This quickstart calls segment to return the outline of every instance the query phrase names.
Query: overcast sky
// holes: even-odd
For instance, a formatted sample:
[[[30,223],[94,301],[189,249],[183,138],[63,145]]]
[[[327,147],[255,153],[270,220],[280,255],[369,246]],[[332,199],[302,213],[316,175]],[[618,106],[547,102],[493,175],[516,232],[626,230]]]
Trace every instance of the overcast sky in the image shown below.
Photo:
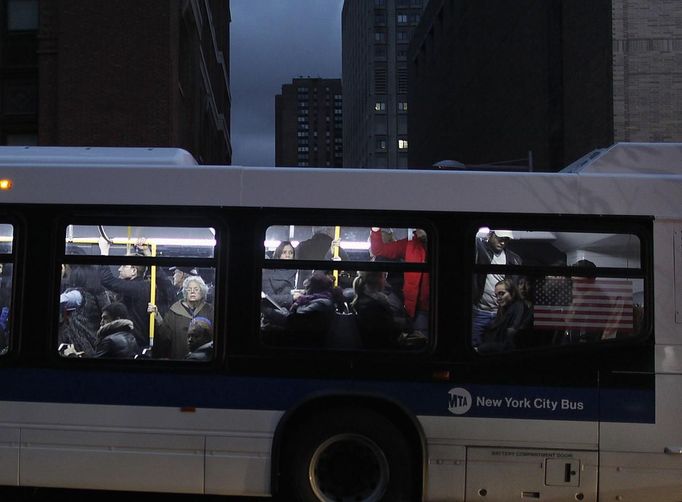
[[[274,166],[274,95],[281,93],[281,86],[297,77],[341,78],[341,13],[343,0],[230,0],[232,18],[230,47],[231,67],[230,81],[232,102],[231,119],[231,141],[233,150],[232,161],[233,165]]]

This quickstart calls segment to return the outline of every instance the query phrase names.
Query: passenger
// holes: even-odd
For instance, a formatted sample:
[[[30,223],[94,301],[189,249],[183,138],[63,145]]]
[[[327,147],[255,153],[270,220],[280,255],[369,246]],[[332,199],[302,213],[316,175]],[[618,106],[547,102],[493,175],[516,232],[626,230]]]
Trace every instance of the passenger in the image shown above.
[[[136,357],[140,352],[135,336],[133,323],[128,317],[129,315],[126,306],[122,303],[116,302],[108,305],[103,308],[101,319],[101,326],[97,333],[97,342],[94,357],[125,359],[131,359]]]
[[[526,276],[520,276],[517,281],[517,287],[520,299],[525,303],[527,319],[521,323],[528,328],[527,335],[520,341],[524,348],[534,346],[547,345],[552,343],[552,334],[541,330],[531,330],[534,324],[534,280]]]
[[[195,317],[190,323],[188,330],[188,339],[189,353],[186,358],[190,360],[205,361],[209,361],[213,359],[213,329],[211,320],[204,317]]]
[[[149,317],[147,311],[147,307],[150,297],[150,282],[144,278],[146,269],[145,265],[122,265],[118,268],[119,278],[114,277],[108,265],[102,265],[99,270],[101,282],[103,286],[117,294],[117,300],[124,304],[128,310],[130,318],[136,329],[136,337],[138,345],[141,349],[149,347]],[[100,237],[99,244],[102,255],[108,255],[110,244],[104,239]]]
[[[58,343],[60,347],[64,345],[70,347],[69,351],[80,356],[92,357],[95,352],[97,329],[92,326],[92,319],[98,312],[94,296],[85,289],[71,288],[60,294],[60,315],[58,331]]]
[[[347,253],[338,245],[338,241],[334,240],[334,227],[313,227],[313,236],[309,239],[300,242],[296,249],[296,259],[301,260],[331,260],[335,259],[335,248],[338,248],[338,260],[349,260]],[[312,270],[300,270],[297,282],[297,288],[305,287],[304,282],[312,275]],[[343,284],[342,287],[349,287],[353,284]]]
[[[191,276],[198,276],[199,274],[195,267],[179,267],[175,266],[168,268],[169,272],[172,272],[172,283],[175,293],[175,298],[173,303],[183,299],[183,284],[186,279]]]
[[[501,274],[479,274],[474,277],[473,286],[472,331],[472,344],[475,348],[481,343],[483,334],[487,327],[495,320],[498,306],[495,296],[495,285],[506,277]],[[510,240],[514,238],[513,233],[508,230],[491,230],[486,240],[476,238],[476,264],[513,265],[522,265],[522,260],[518,255],[506,248]]]
[[[430,282],[428,273],[416,272],[404,272],[403,290],[404,306],[411,320],[413,329],[420,332],[428,338],[429,320],[428,312],[429,308]],[[426,261],[427,249],[427,233],[421,229],[414,230],[412,239],[402,239],[392,242],[384,242],[382,238],[381,229],[373,226],[370,233],[370,251],[372,255],[396,260],[403,259],[407,262],[416,263],[422,263]]]
[[[512,280],[506,279],[498,282],[495,286],[495,295],[498,307],[496,312],[496,316],[492,323],[488,325],[483,335],[483,341],[478,347],[478,352],[485,353],[514,350],[521,346],[520,335],[528,326],[529,318],[526,305],[520,297],[517,289]]]
[[[208,318],[212,323],[214,316],[213,307],[205,301],[208,291],[208,287],[200,276],[190,276],[183,282],[183,299],[173,304],[165,316],[160,314],[156,305],[148,303],[148,312],[155,312],[156,331],[152,349],[154,358],[184,359],[189,352],[188,337],[188,329],[193,318],[200,317]]]
[[[408,332],[407,319],[401,304],[397,310],[395,304],[389,301],[390,287],[386,282],[386,273],[379,271],[360,272],[354,282],[354,287],[356,296],[351,305],[353,309],[357,314],[358,325],[364,348],[397,348],[402,334]]]
[[[12,284],[12,264],[6,264],[0,263],[0,355],[4,354],[9,350],[10,336],[10,327],[9,322],[11,302]]]
[[[334,318],[336,309],[335,304],[333,279],[322,271],[314,271],[305,283],[305,292],[295,300],[289,310],[283,309],[273,311],[272,320],[273,326],[280,327],[282,331],[279,335],[281,339],[272,339],[274,344],[305,346],[321,346]]]
[[[293,302],[301,293],[294,291],[296,282],[297,270],[287,269],[263,269],[262,291],[278,305],[287,309],[291,306]],[[291,260],[295,259],[295,251],[293,246],[290,241],[282,241],[275,250],[273,255],[273,259]]]

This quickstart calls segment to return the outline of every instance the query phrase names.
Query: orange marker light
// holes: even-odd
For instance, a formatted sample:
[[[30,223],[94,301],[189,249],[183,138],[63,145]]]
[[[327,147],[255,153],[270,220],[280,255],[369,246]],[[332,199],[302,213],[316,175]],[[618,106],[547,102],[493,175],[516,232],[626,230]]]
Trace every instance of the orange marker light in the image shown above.
[[[9,179],[0,179],[0,190],[10,190],[12,187],[12,181]]]

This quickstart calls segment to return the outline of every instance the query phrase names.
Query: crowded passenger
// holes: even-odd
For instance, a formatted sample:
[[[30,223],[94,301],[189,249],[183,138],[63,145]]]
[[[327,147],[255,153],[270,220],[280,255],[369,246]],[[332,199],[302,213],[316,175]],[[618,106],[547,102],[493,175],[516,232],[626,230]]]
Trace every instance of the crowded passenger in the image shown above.
[[[412,239],[402,239],[391,242],[384,242],[380,228],[372,227],[370,234],[370,253],[374,256],[397,260],[403,259],[407,262],[418,263],[426,262],[427,250],[427,233],[421,229],[414,230]],[[418,272],[404,272],[403,295],[404,305],[412,323],[412,328],[428,337],[429,321],[428,315],[430,288],[428,273]]]
[[[128,310],[130,319],[136,328],[136,337],[139,348],[149,347],[149,319],[147,311],[150,295],[150,282],[145,279],[146,266],[142,265],[121,265],[118,269],[119,277],[114,277],[108,265],[103,265],[99,268],[101,283],[104,287],[117,294],[117,300],[124,304]],[[100,238],[99,243],[101,254],[105,256],[109,254],[110,245],[107,240]]]
[[[391,301],[390,297],[394,295],[386,281],[386,273],[381,271],[361,271],[353,283],[356,296],[351,305],[357,316],[358,327],[364,348],[398,348],[403,333],[409,333],[408,320],[403,306],[395,301]]]
[[[58,344],[60,348],[66,346],[69,352],[79,356],[92,357],[95,351],[97,330],[92,321],[97,315],[101,315],[97,308],[97,304],[92,294],[87,291],[71,288],[60,294],[60,312],[58,334]]]
[[[136,357],[140,352],[134,333],[134,326],[132,321],[128,319],[129,315],[126,307],[123,303],[115,302],[104,307],[102,311],[100,327],[96,334],[97,340],[94,357],[125,359],[131,359]]]
[[[213,325],[212,321],[204,317],[195,317],[190,323],[188,330],[188,342],[189,352],[185,359],[197,361],[210,361],[213,357]]]
[[[340,247],[338,241],[334,239],[334,227],[313,227],[313,236],[306,240],[300,242],[296,249],[296,260],[348,260],[349,258],[345,250]],[[312,274],[312,270],[299,270],[296,288],[305,288],[304,283]],[[341,287],[352,287],[352,283],[348,284],[342,284]]]
[[[174,303],[166,314],[162,315],[155,304],[148,303],[147,311],[154,314],[156,328],[152,353],[155,358],[185,359],[189,351],[188,338],[188,332],[191,321],[197,317],[204,317],[212,322],[214,317],[213,306],[206,302],[208,287],[200,276],[190,276],[183,282],[183,299]]]
[[[296,279],[298,271],[291,269],[263,269],[262,290],[268,297],[278,305],[284,308],[288,309],[300,293],[295,291]],[[295,250],[290,241],[282,241],[277,247],[273,254],[273,259],[291,260],[295,259]]]
[[[508,279],[496,282],[494,289],[494,294],[496,299],[497,307],[495,318],[486,328],[483,334],[482,341],[478,347],[478,351],[483,353],[515,350],[524,344],[521,338],[528,327],[530,319],[527,306],[521,298],[513,281]]]
[[[336,310],[336,303],[333,279],[323,271],[314,271],[310,277],[305,281],[305,292],[297,298],[289,309],[273,309],[268,320],[267,328],[276,331],[269,341],[277,345],[318,346],[322,344],[334,318]]]
[[[478,274],[474,276],[473,287],[472,330],[472,344],[475,348],[481,344],[483,335],[487,328],[496,318],[498,304],[495,294],[495,285],[506,278],[503,274]],[[518,255],[507,248],[508,243],[514,238],[513,233],[508,230],[491,230],[485,240],[481,238],[476,238],[476,263],[488,265],[522,265],[522,260]]]

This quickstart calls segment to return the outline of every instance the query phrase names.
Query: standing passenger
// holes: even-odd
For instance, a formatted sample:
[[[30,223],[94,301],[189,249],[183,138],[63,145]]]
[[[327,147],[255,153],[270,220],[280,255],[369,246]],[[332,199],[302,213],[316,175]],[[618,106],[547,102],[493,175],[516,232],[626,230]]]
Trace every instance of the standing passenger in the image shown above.
[[[495,285],[506,277],[501,274],[479,274],[474,277],[473,288],[472,331],[472,346],[476,347],[481,344],[483,332],[492,323],[496,316],[498,305],[495,295]],[[486,240],[476,238],[476,263],[490,265],[522,265],[522,259],[512,251],[506,249],[508,242],[514,238],[513,233],[508,230],[491,230]]]
[[[188,337],[188,332],[191,321],[197,317],[203,317],[213,322],[214,312],[213,307],[205,301],[208,291],[208,287],[200,276],[190,276],[183,282],[183,300],[174,303],[163,318],[154,304],[148,303],[148,312],[154,312],[157,329],[154,340],[153,351],[154,358],[184,359],[189,352]]]
[[[101,326],[97,333],[97,343],[94,357],[115,358],[127,358],[131,359],[139,354],[139,348],[135,338],[133,322],[128,319],[128,311],[124,304],[116,302],[108,305],[103,308],[101,318]]]
[[[421,229],[414,230],[412,240],[402,239],[392,242],[384,242],[382,237],[381,228],[373,227],[370,233],[370,251],[372,255],[396,260],[403,259],[407,262],[416,263],[426,263],[427,247],[427,233]],[[429,307],[430,283],[428,273],[416,272],[404,272],[403,293],[405,308],[413,323],[413,328],[428,337],[429,319],[428,315]]]

